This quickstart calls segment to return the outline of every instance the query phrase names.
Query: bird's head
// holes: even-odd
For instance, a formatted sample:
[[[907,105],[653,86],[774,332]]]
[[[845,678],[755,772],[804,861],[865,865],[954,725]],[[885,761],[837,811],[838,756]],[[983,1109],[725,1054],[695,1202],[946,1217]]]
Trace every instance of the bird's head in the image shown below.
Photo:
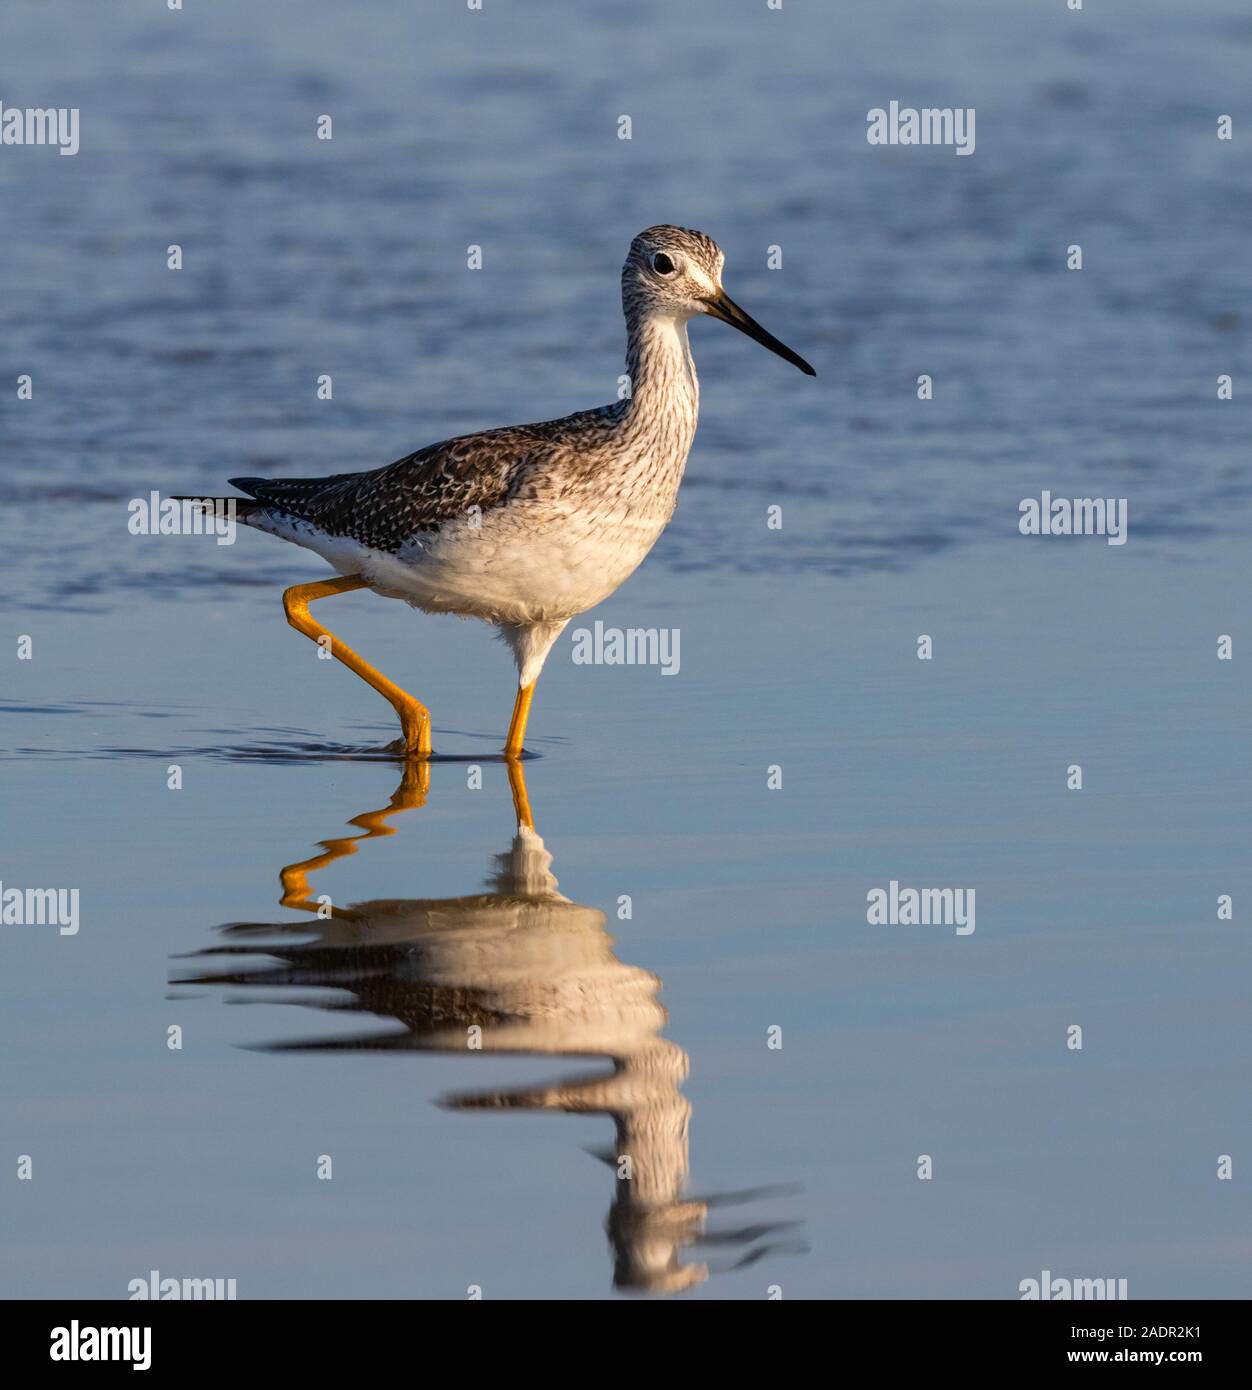
[[[712,239],[699,231],[668,225],[658,225],[641,232],[633,241],[622,272],[623,305],[628,319],[652,315],[665,315],[684,321],[698,314],[708,314],[738,329],[811,376],[816,374],[812,366],[770,334],[730,299],[720,283],[725,255]]]

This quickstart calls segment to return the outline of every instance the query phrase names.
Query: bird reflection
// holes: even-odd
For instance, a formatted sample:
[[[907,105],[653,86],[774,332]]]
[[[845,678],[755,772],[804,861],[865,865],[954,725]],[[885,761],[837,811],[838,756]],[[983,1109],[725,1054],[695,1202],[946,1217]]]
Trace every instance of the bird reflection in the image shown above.
[[[281,924],[238,923],[221,929],[232,943],[196,952],[200,966],[178,983],[347,991],[344,1002],[300,999],[311,1008],[398,1020],[403,1031],[274,1043],[267,1051],[326,1052],[350,1050],[544,1054],[608,1058],[613,1069],[523,1089],[468,1091],[446,1096],[441,1103],[454,1110],[548,1110],[610,1117],[616,1130],[613,1146],[595,1155],[613,1168],[617,1179],[607,1222],[617,1289],[661,1293],[688,1289],[709,1277],[711,1264],[682,1258],[691,1244],[740,1247],[721,1269],[751,1264],[768,1253],[802,1248],[775,1237],[796,1223],[759,1223],[720,1233],[705,1229],[710,1208],[781,1192],[781,1187],[695,1199],[687,1196],[689,1104],[678,1090],[688,1071],[688,1054],[660,1033],[667,1020],[657,975],[617,960],[603,913],[559,893],[551,856],[535,828],[522,765],[507,765],[518,827],[509,848],[497,855],[483,891],[451,899],[382,899],[341,907],[314,896],[309,877],[374,838],[395,834],[392,817],[424,804],[429,790],[429,763],[410,763],[388,806],[353,818],[361,833],[323,842],[323,853],[281,870],[282,905],[313,915]],[[227,957],[247,957],[248,969],[223,969]]]

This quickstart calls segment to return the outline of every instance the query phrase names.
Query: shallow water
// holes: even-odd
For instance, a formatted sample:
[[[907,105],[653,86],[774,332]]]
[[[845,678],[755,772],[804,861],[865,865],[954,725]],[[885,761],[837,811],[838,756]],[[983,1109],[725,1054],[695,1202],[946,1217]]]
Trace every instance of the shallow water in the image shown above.
[[[33,660],[5,662],[0,714],[4,883],[79,888],[81,929],[2,927],[3,1124],[10,1154],[32,1154],[35,1180],[5,1184],[0,1294],[121,1296],[137,1276],[235,1277],[240,1297],[606,1297],[618,1284],[721,1297],[1006,1297],[1038,1272],[1128,1279],[1131,1296],[1248,1297],[1252,1284],[1239,1155],[1247,1150],[1248,695],[1238,618],[1247,612],[1248,145],[1216,143],[1212,120],[1248,87],[1252,32],[1239,6],[1099,5],[1077,17],[973,4],[946,21],[929,5],[636,8],[372,5],[369,15],[233,1],[154,19],[151,5],[7,10],[0,22],[0,95],[7,105],[75,103],[85,112],[81,155],[3,151],[5,377],[32,372],[35,399],[0,398],[5,631],[32,636]],[[499,745],[512,697],[506,652],[483,629],[351,595],[325,620],[432,706],[439,760],[421,786],[389,754],[391,711],[282,623],[280,588],[317,574],[316,562],[255,533],[232,545],[127,534],[127,499],[256,472],[319,473],[375,464],[443,435],[611,399],[621,362],[616,274],[630,234],[659,219],[704,227],[727,249],[730,293],[818,367],[812,382],[713,323],[692,329],[704,394],[700,431],[676,520],[642,570],[594,615],[610,625],[679,628],[682,670],[576,665],[563,638],[540,685],[524,785],[540,843],[522,834]],[[977,106],[977,154],[867,147],[863,112],[892,99]],[[1016,505],[1042,490],[1129,498],[1131,541],[1020,539]],[[977,887],[977,930],[866,924],[866,892],[890,882]],[[597,1156],[634,1155],[633,1187]],[[1060,269],[1070,240],[1088,255],[1080,276]],[[310,138],[321,111],[335,112],[334,142]],[[168,242],[185,245],[187,269],[164,270]],[[1235,1156],[1236,1182],[1216,1181],[1218,1154]],[[484,271],[463,271],[467,244],[484,247]]]

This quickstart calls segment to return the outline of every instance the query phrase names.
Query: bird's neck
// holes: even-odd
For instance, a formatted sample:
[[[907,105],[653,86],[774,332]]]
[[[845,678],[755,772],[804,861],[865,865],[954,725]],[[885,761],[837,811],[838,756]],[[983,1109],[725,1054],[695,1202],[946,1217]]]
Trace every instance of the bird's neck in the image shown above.
[[[694,435],[698,411],[699,390],[697,376],[688,341],[686,320],[669,315],[651,314],[629,319],[626,369],[630,384],[630,395],[626,403],[625,417],[628,424],[637,429],[673,431],[676,442],[681,439],[684,458]]]

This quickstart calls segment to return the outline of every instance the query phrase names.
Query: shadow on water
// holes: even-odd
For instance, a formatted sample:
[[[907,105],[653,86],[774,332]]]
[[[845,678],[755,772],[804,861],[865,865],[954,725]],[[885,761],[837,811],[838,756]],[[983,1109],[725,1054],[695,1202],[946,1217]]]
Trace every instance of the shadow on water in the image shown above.
[[[257,726],[254,733],[274,736],[238,743],[238,729],[207,729],[207,735],[221,734],[219,742],[177,745],[100,745],[88,748],[35,746],[0,748],[0,760],[40,758],[45,761],[147,759],[207,759],[234,763],[375,762],[408,763],[408,756],[401,740],[351,742],[316,739],[300,728]],[[34,705],[0,699],[0,715],[44,716],[87,715],[97,718],[119,715],[147,719],[186,718],[186,709],[141,706],[128,701],[72,701]],[[489,741],[489,752],[432,753],[430,763],[493,763],[506,761],[496,733],[439,727],[435,736]],[[541,746],[558,747],[568,742],[564,737],[552,735],[530,741]],[[521,756],[528,761],[543,756],[539,748],[531,747]]]
[[[325,840],[320,854],[281,869],[281,905],[310,915],[292,923],[233,923],[219,929],[231,942],[192,953],[198,963],[170,983],[305,991],[338,989],[350,997],[332,1004],[309,996],[294,1001],[312,1009],[367,1014],[401,1023],[404,1031],[288,1040],[262,1046],[267,1053],[434,1052],[471,1056],[483,1053],[604,1058],[612,1069],[519,1089],[464,1091],[445,1096],[439,1104],[456,1111],[536,1110],[609,1117],[616,1128],[612,1147],[593,1153],[617,1174],[606,1226],[614,1261],[613,1286],[624,1291],[668,1293],[689,1289],[715,1274],[747,1266],[770,1254],[799,1254],[808,1249],[794,1233],[801,1222],[760,1221],[718,1231],[705,1228],[711,1209],[799,1191],[795,1184],[698,1197],[686,1195],[690,1105],[679,1089],[690,1067],[687,1052],[660,1033],[667,1021],[657,975],[618,960],[603,912],[562,896],[552,870],[552,857],[536,829],[521,765],[508,765],[518,829],[509,847],[497,854],[483,890],[455,898],[390,898],[337,907],[315,897],[310,878],[373,839],[396,834],[391,818],[425,805],[430,783],[428,766],[410,763],[388,805],[350,820],[362,833]],[[681,1257],[688,1246],[727,1249],[721,1260],[688,1262]]]

